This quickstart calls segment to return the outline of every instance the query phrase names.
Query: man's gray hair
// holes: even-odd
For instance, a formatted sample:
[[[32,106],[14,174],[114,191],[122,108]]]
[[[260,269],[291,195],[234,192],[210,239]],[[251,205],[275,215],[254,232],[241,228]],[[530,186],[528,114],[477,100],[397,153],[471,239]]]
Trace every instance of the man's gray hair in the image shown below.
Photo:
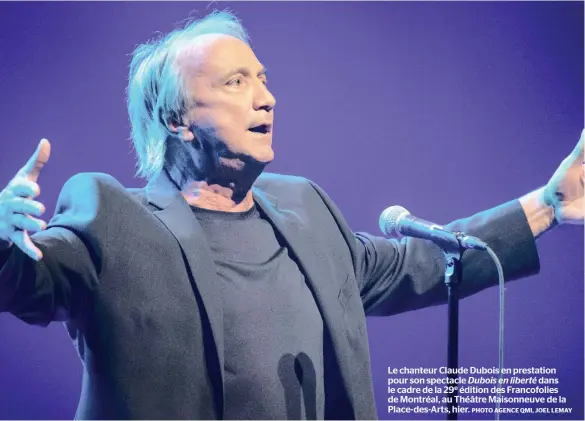
[[[249,38],[247,32],[235,15],[228,11],[215,11],[199,20],[192,21],[183,28],[177,29],[162,37],[138,46],[132,54],[127,92],[127,105],[131,127],[131,137],[137,157],[137,175],[150,180],[161,172],[165,164],[166,140],[170,133],[167,122],[169,118],[180,120],[188,108],[191,101],[186,90],[186,85],[176,64],[176,57],[195,37],[206,34],[223,34],[235,37],[249,44]]]

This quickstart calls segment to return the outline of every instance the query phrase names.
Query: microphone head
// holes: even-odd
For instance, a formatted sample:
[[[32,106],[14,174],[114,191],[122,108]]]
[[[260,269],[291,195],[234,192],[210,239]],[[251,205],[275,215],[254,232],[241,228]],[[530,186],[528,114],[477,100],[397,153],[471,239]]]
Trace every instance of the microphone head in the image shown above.
[[[386,236],[393,237],[402,237],[400,232],[398,223],[400,219],[411,214],[402,206],[395,205],[385,209],[380,216],[379,221],[379,226],[381,230]]]

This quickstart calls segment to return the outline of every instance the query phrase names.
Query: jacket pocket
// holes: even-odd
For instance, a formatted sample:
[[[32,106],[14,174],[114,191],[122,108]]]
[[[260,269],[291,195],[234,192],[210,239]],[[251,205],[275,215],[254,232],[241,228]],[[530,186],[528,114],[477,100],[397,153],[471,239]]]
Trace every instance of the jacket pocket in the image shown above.
[[[338,299],[344,311],[347,310],[348,306],[350,305],[350,301],[357,291],[357,286],[351,275],[347,275],[345,280],[342,284],[339,291],[338,295]]]
[[[363,307],[355,279],[350,273],[341,286],[338,295],[338,299],[342,310],[344,322],[348,330],[348,334],[354,341],[357,338],[361,338],[365,335],[366,329],[366,322]]]

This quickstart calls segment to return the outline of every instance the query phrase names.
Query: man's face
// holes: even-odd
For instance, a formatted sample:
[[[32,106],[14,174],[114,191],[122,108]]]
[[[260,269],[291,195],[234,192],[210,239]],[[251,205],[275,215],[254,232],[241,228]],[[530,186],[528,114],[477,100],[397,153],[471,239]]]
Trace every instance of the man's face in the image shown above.
[[[231,161],[237,158],[243,161],[251,160],[256,162],[267,163],[273,160],[272,139],[273,109],[276,100],[266,87],[266,76],[264,68],[250,47],[240,40],[226,35],[210,34],[198,37],[189,48],[180,54],[177,61],[187,86],[187,91],[192,103],[187,115],[187,121],[197,140],[203,143],[208,152],[214,153],[216,159]]]

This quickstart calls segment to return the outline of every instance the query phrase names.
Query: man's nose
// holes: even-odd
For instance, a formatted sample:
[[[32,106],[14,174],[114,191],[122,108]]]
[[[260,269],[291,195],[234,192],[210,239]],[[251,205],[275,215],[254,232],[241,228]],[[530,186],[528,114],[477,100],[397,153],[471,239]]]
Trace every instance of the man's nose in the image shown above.
[[[272,94],[264,84],[260,82],[259,87],[256,91],[254,109],[258,110],[262,109],[268,112],[274,108],[276,101],[275,97]]]

